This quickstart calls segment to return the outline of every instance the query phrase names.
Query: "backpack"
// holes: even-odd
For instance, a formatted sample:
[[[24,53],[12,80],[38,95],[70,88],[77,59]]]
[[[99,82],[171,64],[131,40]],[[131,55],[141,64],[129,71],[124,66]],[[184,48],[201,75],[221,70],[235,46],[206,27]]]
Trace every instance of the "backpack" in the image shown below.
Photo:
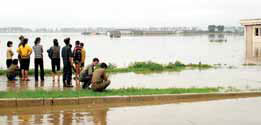
[[[75,48],[73,54],[73,56],[74,60],[79,61],[81,61],[82,53],[82,48],[78,46],[76,47]]]
[[[48,56],[51,60],[52,58],[52,48],[50,48],[47,50]]]

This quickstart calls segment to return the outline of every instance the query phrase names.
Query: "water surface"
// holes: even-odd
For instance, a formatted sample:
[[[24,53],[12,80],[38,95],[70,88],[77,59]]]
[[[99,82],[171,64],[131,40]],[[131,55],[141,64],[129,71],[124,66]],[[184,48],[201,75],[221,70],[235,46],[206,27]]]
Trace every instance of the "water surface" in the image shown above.
[[[149,125],[159,125],[157,124],[171,125],[175,124],[182,125],[247,125],[260,125],[261,123],[260,114],[261,116],[261,109],[259,108],[261,104],[261,98],[250,98],[246,99],[233,99],[229,100],[209,101],[204,102],[184,103],[175,104],[157,105],[142,106],[124,107],[105,106],[93,107],[89,107],[85,105],[71,106],[62,106],[44,107],[40,107],[45,110],[34,110],[40,108],[18,108],[6,109],[0,110],[0,125],[15,124],[66,124],[70,125],[83,124],[106,125],[123,125],[121,124],[130,125],[136,124]]]

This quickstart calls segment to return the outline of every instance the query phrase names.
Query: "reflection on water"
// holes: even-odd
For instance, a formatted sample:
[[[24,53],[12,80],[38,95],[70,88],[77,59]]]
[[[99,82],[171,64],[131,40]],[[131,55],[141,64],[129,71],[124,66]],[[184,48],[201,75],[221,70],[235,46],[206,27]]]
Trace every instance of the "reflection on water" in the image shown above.
[[[146,88],[166,88],[175,87],[180,88],[203,87],[232,87],[245,90],[250,89],[257,89],[261,88],[261,76],[260,78],[261,70],[261,66],[243,66],[245,67],[231,68],[233,69],[227,68],[223,68],[203,70],[185,70],[181,72],[169,72],[146,74],[125,73],[109,75],[112,82],[109,88],[127,88],[131,87]],[[7,79],[4,77],[0,77],[2,79],[0,82],[0,90],[13,90],[28,89],[33,90],[38,88],[42,88],[46,90],[54,89],[58,89],[62,90],[63,86],[61,82],[52,82],[52,77],[47,77],[44,83],[35,83],[34,80],[27,82],[7,82]],[[81,89],[81,84],[73,81],[74,89]]]
[[[45,108],[47,107],[40,107],[44,109],[45,110],[37,110],[37,108],[24,108],[15,110],[11,109],[12,112],[8,112],[6,113],[2,111],[0,111],[1,115],[0,116],[0,125],[11,124],[59,124],[64,125],[87,124],[92,123],[95,125],[107,125],[107,117],[108,107],[97,108],[93,107],[95,109],[85,109],[89,107],[80,106],[82,107],[70,106],[68,107],[58,107],[56,110],[56,107],[51,107]]]
[[[92,106],[90,107],[85,105],[71,106],[63,106],[22,108],[4,109],[0,110],[0,125],[15,124],[60,124],[73,125],[80,124],[109,125],[133,125],[137,124],[146,125],[157,125],[161,124],[168,125],[175,125],[173,124],[182,125],[210,125],[208,124],[215,125],[260,125],[261,121],[260,119],[261,111],[260,107],[261,103],[261,98],[250,98],[246,99],[240,99],[224,100],[204,102],[185,103],[161,105],[147,106],[120,107],[114,106]],[[38,110],[40,108],[43,110]]]
[[[227,40],[225,36],[226,36],[225,33],[221,33],[215,34],[216,33],[212,33],[208,35],[209,42],[218,42],[222,43],[223,42],[227,42]]]

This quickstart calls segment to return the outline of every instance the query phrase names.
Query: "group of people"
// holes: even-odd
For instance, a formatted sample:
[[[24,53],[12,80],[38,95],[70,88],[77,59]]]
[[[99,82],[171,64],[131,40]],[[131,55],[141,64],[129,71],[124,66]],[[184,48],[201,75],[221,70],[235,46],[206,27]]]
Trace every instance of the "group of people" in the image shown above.
[[[102,91],[106,89],[110,84],[110,80],[108,80],[108,76],[106,74],[107,65],[104,63],[99,64],[99,58],[94,58],[91,64],[85,67],[86,54],[86,50],[84,48],[84,44],[76,40],[74,49],[72,49],[72,45],[70,44],[71,40],[69,37],[64,39],[65,46],[61,50],[61,48],[57,39],[53,39],[53,46],[47,50],[48,56],[51,60],[52,72],[52,78],[54,82],[57,76],[57,81],[60,81],[61,71],[61,57],[63,62],[63,87],[73,87],[72,82],[73,70],[75,73],[74,79],[83,83],[82,87],[85,89],[91,89],[95,91]],[[17,76],[19,75],[22,81],[29,81],[28,75],[30,64],[30,56],[34,51],[34,71],[35,81],[38,81],[39,75],[38,71],[40,68],[40,80],[44,82],[44,77],[45,73],[44,68],[43,47],[41,44],[41,38],[37,37],[34,42],[34,47],[33,45],[32,49],[28,43],[28,39],[23,36],[19,37],[20,42],[16,51],[18,54],[18,59],[13,59],[14,53],[12,49],[13,45],[12,41],[7,41],[7,52],[6,56],[7,76],[8,80],[15,81]],[[20,67],[17,65],[20,64]]]

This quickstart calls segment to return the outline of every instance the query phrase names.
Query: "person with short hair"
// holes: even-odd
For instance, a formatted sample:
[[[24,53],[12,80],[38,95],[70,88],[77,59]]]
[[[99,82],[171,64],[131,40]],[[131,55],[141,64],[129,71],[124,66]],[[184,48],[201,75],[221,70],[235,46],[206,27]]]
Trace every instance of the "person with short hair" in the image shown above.
[[[18,48],[22,45],[23,41],[25,38],[22,34],[21,36],[18,37],[20,38],[18,38],[20,42],[19,41]],[[19,53],[18,54],[18,61],[21,67],[21,57]],[[19,77],[22,78],[22,72],[20,68],[19,71]]]
[[[7,52],[6,55],[7,53],[6,57],[7,55],[6,59],[7,57],[6,62],[7,70],[11,65],[13,60],[12,59],[14,55],[14,53],[12,49],[13,45],[13,42],[12,41],[8,41],[7,44],[8,49],[7,47]]]
[[[51,52],[47,52],[51,55],[49,56],[51,60],[52,70],[53,83],[54,81],[55,83],[55,76],[57,75],[58,78],[57,79],[58,83],[60,80],[60,74],[61,76],[60,69],[60,48],[59,43],[57,39],[54,39],[53,42],[53,46],[48,50]]]
[[[76,41],[75,43],[75,47],[73,51],[73,60],[75,64],[75,71],[76,69],[75,74],[75,79],[78,80],[79,78],[80,72],[80,68],[82,60],[82,47],[80,45],[80,41]]]
[[[99,92],[103,91],[110,85],[111,81],[109,80],[107,75],[106,74],[107,64],[105,63],[101,63],[100,68],[95,70],[93,73],[92,80],[92,85],[91,87],[93,91],[97,91]]]
[[[35,70],[34,69],[35,73],[34,71],[35,75],[35,81],[38,81],[38,69],[40,66],[40,77],[41,81],[44,81],[44,71],[43,56],[43,47],[44,46],[40,45],[41,39],[42,38],[38,37],[35,39],[35,45],[33,47],[35,58],[34,62],[35,64],[34,68]]]
[[[82,53],[80,54],[82,54],[81,59],[81,71],[84,69],[86,57],[86,51],[84,47],[84,43],[80,43],[80,45],[82,49]]]
[[[64,68],[63,71],[63,83],[64,87],[73,87],[72,84],[72,76],[73,60],[73,56],[70,45],[70,38],[66,38],[65,40],[64,38],[64,43],[66,44],[62,49],[62,55]]]
[[[89,90],[89,87],[91,84],[93,74],[95,67],[99,62],[99,59],[98,58],[94,58],[92,62],[92,64],[88,65],[86,68],[81,71],[80,76],[80,82],[83,82],[84,83],[82,87],[84,89],[88,88]]]
[[[18,75],[17,71],[19,71],[18,63],[18,59],[14,59],[12,62],[11,66],[8,68],[7,73],[8,74],[6,74],[9,81],[15,81],[16,79],[17,73]]]
[[[30,56],[32,53],[32,49],[28,44],[28,39],[26,38],[25,37],[22,44],[21,44],[17,50],[18,54],[21,56],[21,60],[20,64],[21,62],[20,68],[21,66],[22,80],[25,81],[29,81],[28,74],[30,63]]]

